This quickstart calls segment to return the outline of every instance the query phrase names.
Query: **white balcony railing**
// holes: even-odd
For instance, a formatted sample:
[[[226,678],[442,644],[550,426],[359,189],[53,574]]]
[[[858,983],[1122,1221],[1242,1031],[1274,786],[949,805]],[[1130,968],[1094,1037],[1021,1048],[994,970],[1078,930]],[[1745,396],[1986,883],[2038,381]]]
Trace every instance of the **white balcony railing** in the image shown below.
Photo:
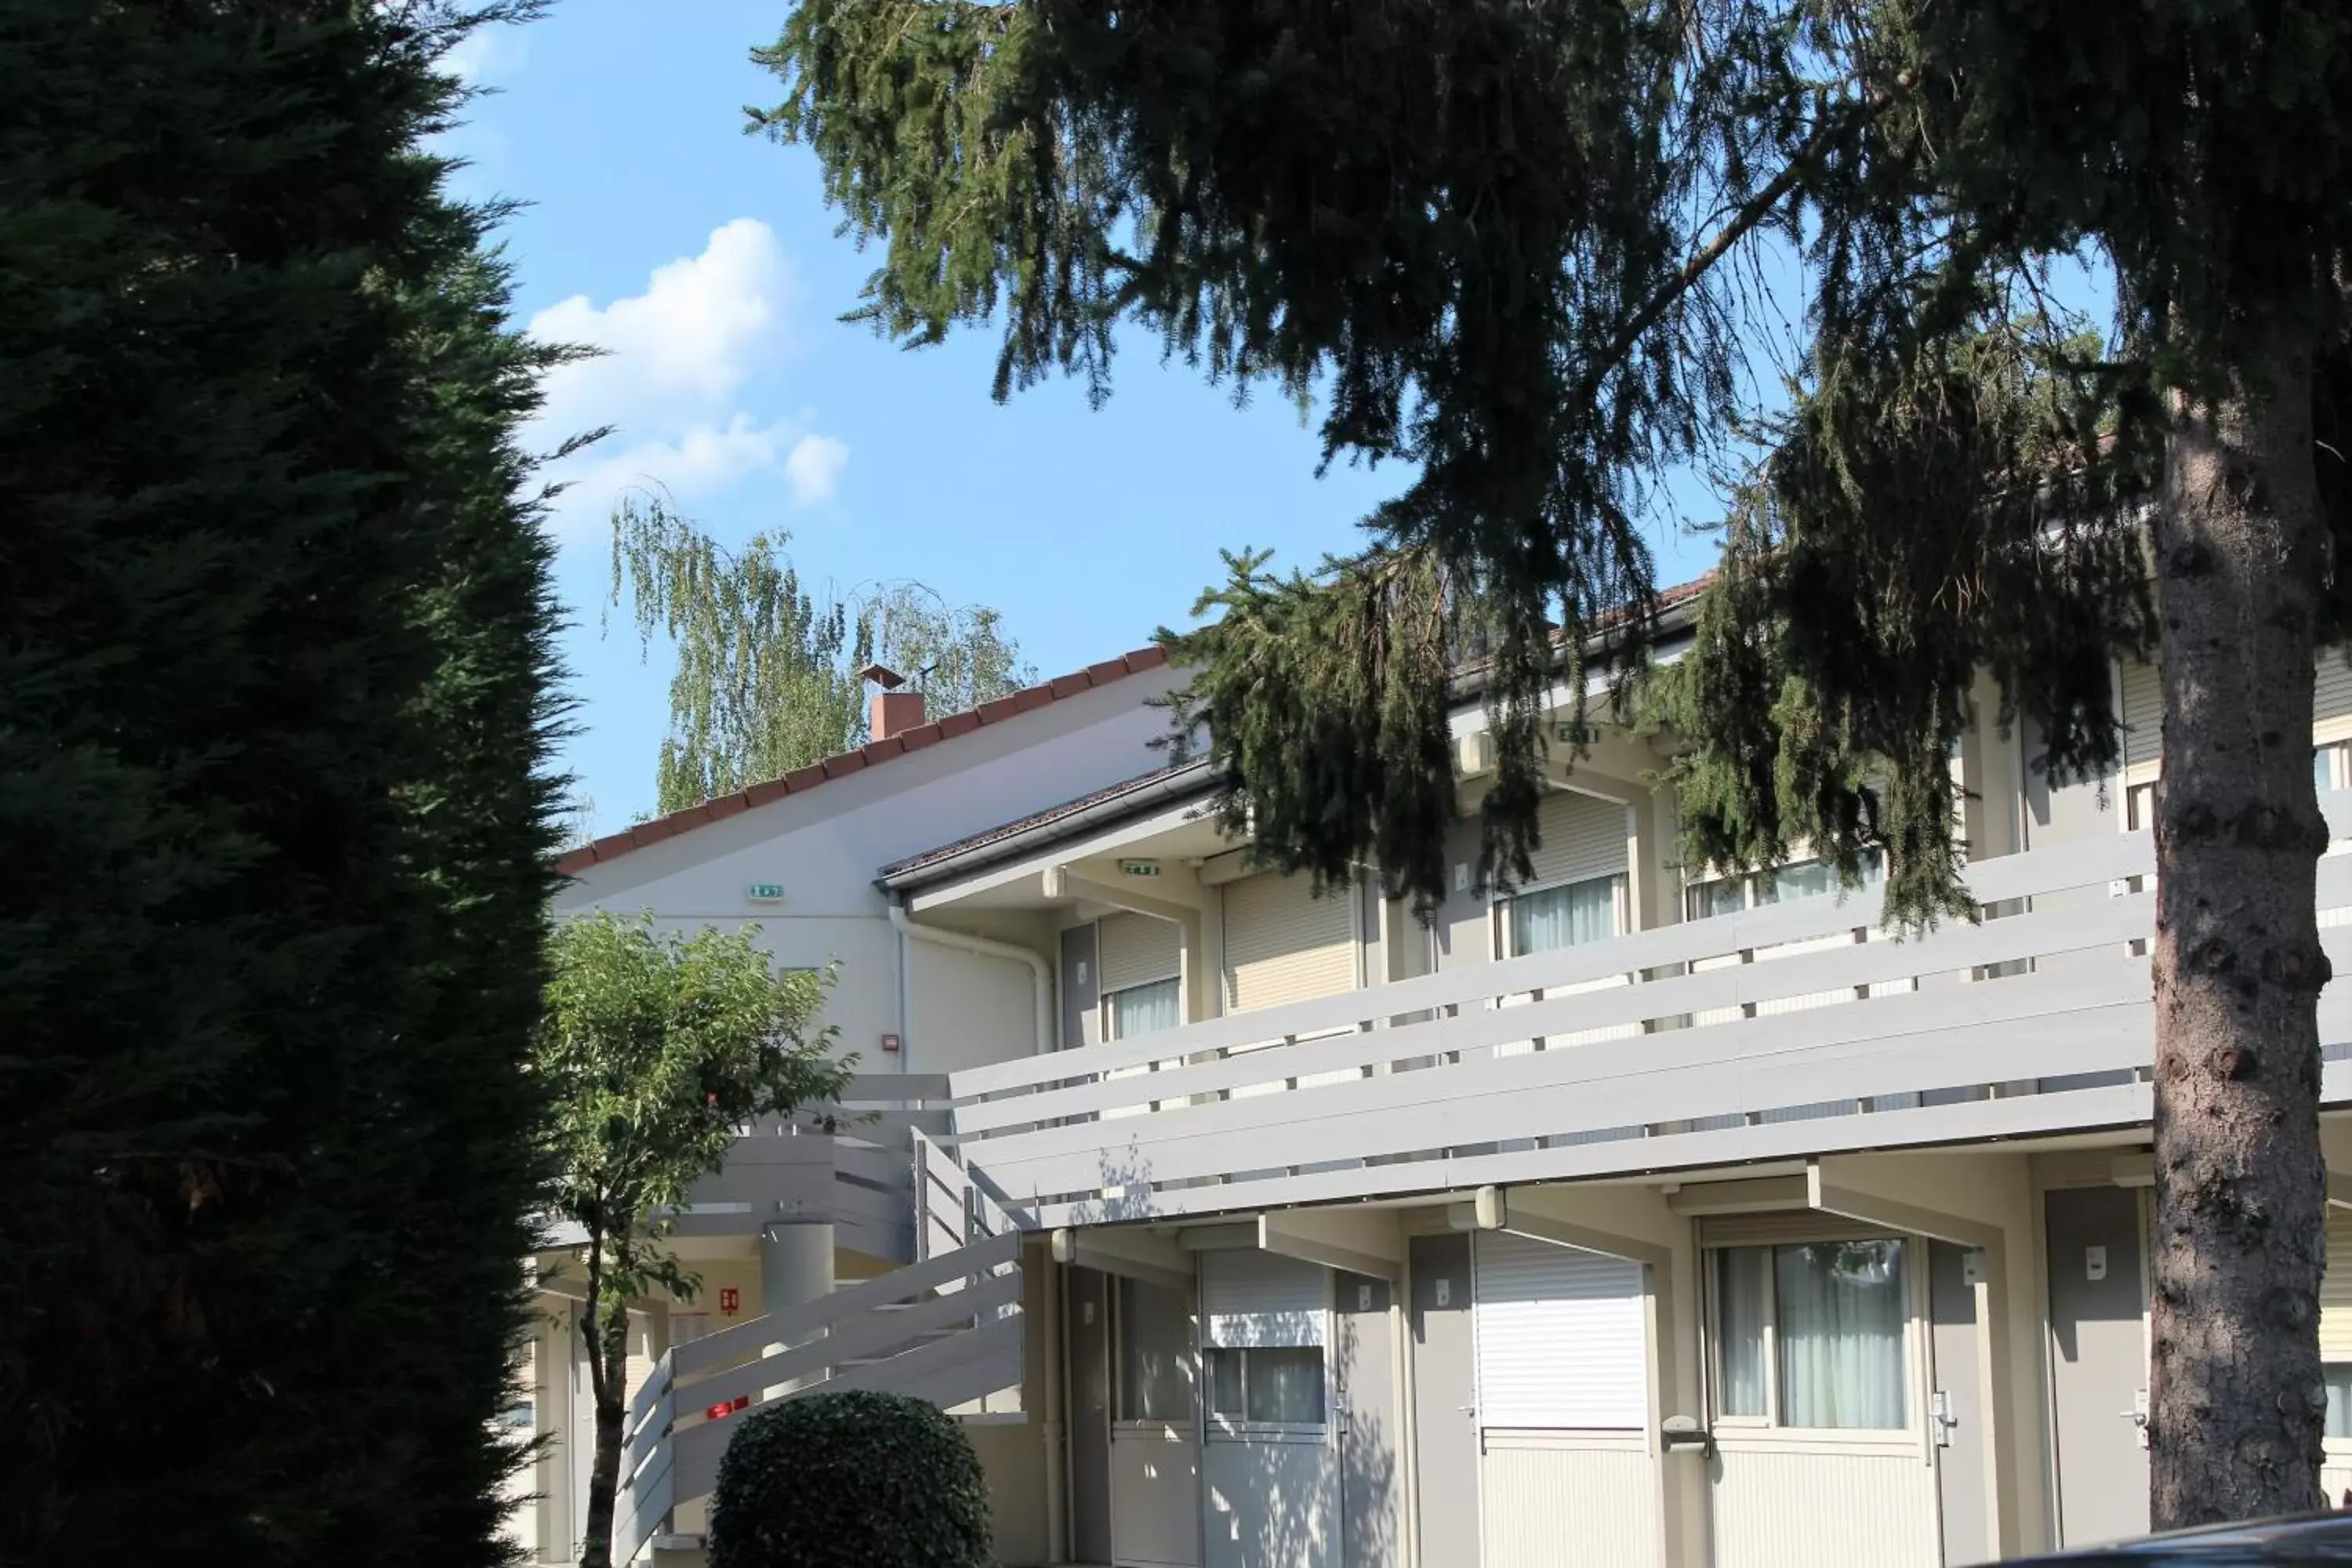
[[[861,1075],[853,1079],[837,1103],[803,1107],[789,1120],[772,1119],[742,1132],[721,1170],[698,1183],[672,1221],[673,1234],[684,1237],[752,1236],[772,1223],[821,1221],[835,1225],[840,1244],[889,1261],[906,1263],[917,1258],[916,1190],[909,1138],[946,1132],[949,1117],[945,1075]]]
[[[1990,918],[1898,942],[1879,930],[1878,894],[1813,898],[1223,1018],[1117,1044],[982,1067],[950,1076],[956,1149],[966,1165],[1033,1223],[1051,1226],[1597,1174],[2127,1124],[2148,1116],[2153,851],[2145,832],[1982,861],[1969,868],[1969,889]],[[2322,940],[2339,974],[2351,972],[2352,857],[2321,861]],[[2332,1061],[2352,1039],[2352,982],[2323,994],[2320,1027]],[[2326,798],[2336,833],[2352,827],[2352,798]],[[2328,1071],[2329,1090],[2352,1098],[2352,1060]]]

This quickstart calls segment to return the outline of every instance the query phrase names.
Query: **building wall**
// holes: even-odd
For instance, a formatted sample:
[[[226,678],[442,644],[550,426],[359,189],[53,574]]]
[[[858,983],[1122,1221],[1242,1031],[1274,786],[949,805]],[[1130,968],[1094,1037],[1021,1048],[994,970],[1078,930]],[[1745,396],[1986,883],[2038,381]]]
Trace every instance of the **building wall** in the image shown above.
[[[1125,679],[638,849],[583,872],[556,899],[559,917],[600,908],[625,915],[649,910],[672,928],[758,928],[758,942],[784,967],[840,967],[823,1015],[866,1072],[940,1072],[1029,1052],[1034,1044],[1029,971],[1016,961],[921,952],[908,957],[909,1002],[902,1013],[899,996],[900,940],[888,923],[887,900],[874,881],[880,867],[1165,765],[1150,742],[1165,732],[1165,713],[1145,704],[1176,682],[1164,668]],[[752,883],[782,884],[782,900],[754,904],[746,894]],[[905,1048],[893,1061],[878,1049],[884,1034],[900,1035]],[[1042,924],[1027,940],[1044,942]]]

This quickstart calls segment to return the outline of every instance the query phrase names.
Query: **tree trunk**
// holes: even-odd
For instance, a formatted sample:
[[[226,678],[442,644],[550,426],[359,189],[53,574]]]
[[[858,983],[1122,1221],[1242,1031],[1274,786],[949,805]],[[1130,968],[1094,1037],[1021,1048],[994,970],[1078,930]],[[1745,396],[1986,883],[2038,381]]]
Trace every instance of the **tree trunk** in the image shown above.
[[[591,1350],[602,1371],[593,1380],[594,1435],[580,1568],[611,1568],[612,1539],[625,1414],[627,1313],[625,1309],[614,1308],[602,1330],[602,1342]]]
[[[2320,1067],[2315,1002],[2330,972],[2315,925],[2315,866],[2327,835],[2317,811],[2312,761],[2315,611],[2331,563],[2312,455],[2310,353],[2300,343],[2267,355],[2227,401],[2179,405],[2157,533],[2163,733],[2157,813],[2154,1134],[2158,1179],[2153,1272],[2150,1440],[2153,1524],[2167,1529],[2317,1508],[2325,1399],[2316,1338],[2326,1183],[2316,1121]]]

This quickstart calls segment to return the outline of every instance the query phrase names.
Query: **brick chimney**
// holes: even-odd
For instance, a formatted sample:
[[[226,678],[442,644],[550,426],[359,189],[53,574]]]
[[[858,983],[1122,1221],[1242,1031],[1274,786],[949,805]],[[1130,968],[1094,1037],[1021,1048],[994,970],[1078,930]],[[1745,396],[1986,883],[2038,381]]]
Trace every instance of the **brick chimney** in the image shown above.
[[[922,724],[925,721],[925,704],[922,693],[898,690],[905,683],[904,676],[879,665],[871,665],[858,672],[860,680],[870,681],[878,688],[869,702],[869,742],[885,740]]]
[[[884,740],[923,724],[925,721],[925,700],[922,692],[886,691],[875,692],[869,703],[869,739],[876,741]]]

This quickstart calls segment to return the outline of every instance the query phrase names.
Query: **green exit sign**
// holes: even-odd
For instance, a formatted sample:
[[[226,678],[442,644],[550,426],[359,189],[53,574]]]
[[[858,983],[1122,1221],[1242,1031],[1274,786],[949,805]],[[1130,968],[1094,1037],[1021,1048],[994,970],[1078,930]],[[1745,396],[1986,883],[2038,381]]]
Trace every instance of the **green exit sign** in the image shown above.
[[[1160,866],[1156,860],[1143,859],[1129,859],[1119,862],[1119,870],[1129,877],[1151,878],[1160,876]]]
[[[1563,744],[1588,746],[1599,743],[1602,738],[1599,726],[1564,722],[1556,726],[1556,739]]]
[[[785,889],[782,884],[771,882],[755,882],[746,886],[745,896],[750,902],[772,902],[780,901],[785,897]]]

